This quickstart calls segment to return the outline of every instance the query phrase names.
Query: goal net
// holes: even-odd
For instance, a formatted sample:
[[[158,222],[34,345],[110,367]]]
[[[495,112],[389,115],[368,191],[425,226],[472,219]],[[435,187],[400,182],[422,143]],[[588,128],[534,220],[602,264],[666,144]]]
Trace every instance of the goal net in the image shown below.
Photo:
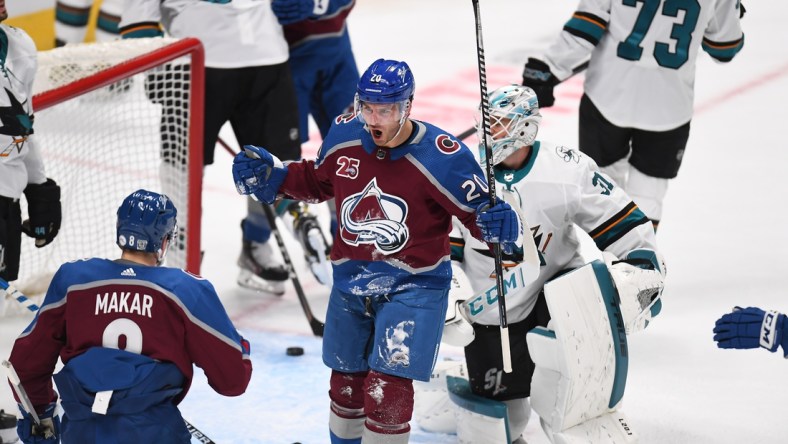
[[[119,258],[120,251],[116,244],[116,211],[125,196],[140,188],[169,195],[178,210],[179,233],[166,257],[166,265],[198,273],[200,262],[200,211],[202,170],[203,56],[202,45],[195,39],[148,38],[68,46],[38,53],[39,65],[34,86],[35,136],[41,149],[47,175],[60,184],[63,215],[61,229],[53,243],[43,248],[35,248],[32,240],[23,241],[18,288],[31,295],[44,293],[52,275],[63,262],[90,257]]]

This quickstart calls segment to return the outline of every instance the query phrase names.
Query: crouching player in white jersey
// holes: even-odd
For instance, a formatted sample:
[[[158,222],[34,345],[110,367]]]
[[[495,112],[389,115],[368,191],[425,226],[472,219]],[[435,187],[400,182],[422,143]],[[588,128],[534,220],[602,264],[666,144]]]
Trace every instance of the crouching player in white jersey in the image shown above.
[[[665,268],[655,244],[655,236],[648,219],[625,192],[600,171],[592,159],[572,149],[536,140],[541,118],[535,93],[527,87],[513,85],[500,88],[489,94],[493,160],[498,195],[521,213],[521,219],[530,226],[535,244],[504,256],[506,300],[514,372],[503,373],[493,258],[485,245],[473,239],[465,228],[455,223],[451,237],[455,282],[466,280],[469,284],[456,284],[450,295],[450,309],[443,342],[464,347],[470,388],[460,404],[466,407],[492,400],[506,404],[508,429],[496,435],[489,428],[482,434],[474,434],[474,414],[457,422],[457,431],[461,442],[488,443],[519,440],[530,416],[529,396],[552,443],[632,442],[630,430],[622,425],[617,415],[626,376],[626,331],[633,332],[642,329],[659,310]],[[581,256],[575,226],[587,232],[609,261],[584,266],[587,261]],[[460,295],[455,304],[451,298]]]
[[[212,285],[205,279],[174,268],[160,267],[176,231],[176,209],[167,196],[139,189],[125,198],[117,213],[117,243],[123,252],[119,260],[96,258],[74,261],[62,265],[53,278],[39,312],[15,342],[9,359],[16,369],[23,386],[44,427],[34,426],[31,413],[21,409],[24,417],[18,424],[17,432],[24,443],[81,443],[189,443],[191,436],[177,407],[189,390],[195,365],[202,368],[211,387],[224,396],[238,396],[245,392],[251,376],[250,345],[238,333],[226,313]],[[56,413],[58,394],[53,390],[52,377],[59,357],[65,365],[55,376],[64,413],[62,425]]]

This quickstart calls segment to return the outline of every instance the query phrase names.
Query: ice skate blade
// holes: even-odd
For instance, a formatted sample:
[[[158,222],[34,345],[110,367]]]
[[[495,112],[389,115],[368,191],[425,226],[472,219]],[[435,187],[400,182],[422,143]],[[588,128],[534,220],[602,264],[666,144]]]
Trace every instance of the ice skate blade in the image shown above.
[[[239,273],[237,280],[238,285],[244,288],[263,292],[278,296],[285,294],[284,281],[267,281],[257,276],[248,270],[242,269]]]

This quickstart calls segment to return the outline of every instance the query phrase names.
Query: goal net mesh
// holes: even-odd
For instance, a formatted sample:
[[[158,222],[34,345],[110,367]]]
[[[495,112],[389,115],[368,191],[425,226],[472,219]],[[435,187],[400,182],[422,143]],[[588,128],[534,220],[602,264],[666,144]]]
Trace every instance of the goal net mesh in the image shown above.
[[[192,109],[193,95],[202,93],[191,94],[194,75],[202,75],[201,52],[198,63],[200,72],[192,71],[194,52],[174,57],[168,50],[178,39],[150,38],[67,46],[38,53],[39,65],[34,86],[35,136],[43,158],[47,174],[61,186],[62,228],[53,243],[43,248],[36,248],[31,240],[23,242],[18,289],[31,294],[42,294],[52,275],[63,262],[90,257],[118,258],[121,252],[116,243],[116,211],[125,196],[140,188],[169,195],[178,210],[179,233],[168,252],[165,265],[199,272],[199,232],[201,180],[202,157],[201,130],[195,138],[193,113],[202,113],[202,109]],[[101,77],[111,68],[114,75]],[[147,56],[144,64],[139,62],[141,56]],[[190,146],[199,146],[200,150],[189,150]],[[199,169],[189,169],[198,161]],[[152,54],[156,55],[154,63],[149,62]],[[23,198],[23,216],[27,212]]]

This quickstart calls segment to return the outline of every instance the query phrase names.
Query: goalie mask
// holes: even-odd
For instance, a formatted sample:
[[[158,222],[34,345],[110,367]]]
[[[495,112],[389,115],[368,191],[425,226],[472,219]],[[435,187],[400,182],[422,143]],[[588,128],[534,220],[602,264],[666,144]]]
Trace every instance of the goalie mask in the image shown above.
[[[116,241],[120,249],[156,253],[159,261],[163,261],[165,253],[162,249],[164,239],[172,239],[176,230],[176,219],[177,211],[171,200],[165,195],[140,189],[125,198],[117,212],[117,232]]]
[[[497,165],[520,148],[532,145],[535,140],[542,117],[539,111],[537,97],[533,90],[529,87],[517,85],[509,85],[497,89],[489,94],[490,135],[492,140],[492,157],[493,165]],[[480,106],[477,118],[477,134],[480,141],[484,139],[483,119]],[[480,149],[481,162],[485,161],[484,145],[480,143]]]
[[[390,104],[395,105],[388,112],[392,120],[397,120],[401,128],[409,114],[410,106],[415,90],[415,80],[409,66],[403,61],[378,59],[362,74],[358,83],[354,103],[354,110],[356,114],[363,123],[367,123],[365,119],[373,109],[367,105],[382,104]]]

